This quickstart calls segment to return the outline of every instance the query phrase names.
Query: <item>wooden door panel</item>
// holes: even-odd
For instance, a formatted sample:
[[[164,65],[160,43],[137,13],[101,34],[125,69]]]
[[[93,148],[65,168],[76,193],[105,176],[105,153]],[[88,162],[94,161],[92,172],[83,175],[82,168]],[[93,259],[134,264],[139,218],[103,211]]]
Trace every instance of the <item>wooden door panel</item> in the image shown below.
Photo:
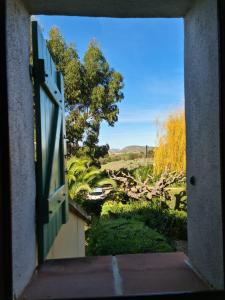
[[[43,37],[37,22],[35,20],[32,25],[33,54],[34,76],[35,112],[36,126],[37,172],[37,226],[39,262],[43,261],[47,255],[52,244],[62,224],[66,222],[68,217],[68,208],[67,189],[65,177],[65,164],[64,160],[66,152],[65,133],[64,104],[63,79],[62,74],[56,71],[56,67],[47,48],[47,44]]]

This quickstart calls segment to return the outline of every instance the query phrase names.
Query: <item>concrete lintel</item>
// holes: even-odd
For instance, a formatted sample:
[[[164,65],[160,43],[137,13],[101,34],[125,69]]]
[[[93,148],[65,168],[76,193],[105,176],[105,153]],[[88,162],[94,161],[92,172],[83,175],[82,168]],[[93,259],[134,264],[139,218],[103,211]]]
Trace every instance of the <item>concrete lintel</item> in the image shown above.
[[[174,17],[184,17],[191,7],[192,7],[196,0],[137,0],[139,1],[133,0],[35,0],[37,1],[29,0],[23,0],[23,1],[31,14],[61,15],[68,15],[102,17],[136,18],[138,17],[142,18],[146,17],[163,17],[167,18]]]

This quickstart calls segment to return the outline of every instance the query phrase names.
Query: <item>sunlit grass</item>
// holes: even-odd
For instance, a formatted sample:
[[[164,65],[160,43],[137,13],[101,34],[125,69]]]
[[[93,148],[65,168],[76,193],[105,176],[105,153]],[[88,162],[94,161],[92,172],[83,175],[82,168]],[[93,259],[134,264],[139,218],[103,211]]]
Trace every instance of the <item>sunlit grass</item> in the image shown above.
[[[129,170],[142,166],[145,166],[150,165],[153,163],[153,159],[151,158],[137,158],[139,159],[129,160],[121,160],[107,163],[107,164],[102,165],[102,170],[114,170],[114,171],[118,170],[122,168],[126,168]]]

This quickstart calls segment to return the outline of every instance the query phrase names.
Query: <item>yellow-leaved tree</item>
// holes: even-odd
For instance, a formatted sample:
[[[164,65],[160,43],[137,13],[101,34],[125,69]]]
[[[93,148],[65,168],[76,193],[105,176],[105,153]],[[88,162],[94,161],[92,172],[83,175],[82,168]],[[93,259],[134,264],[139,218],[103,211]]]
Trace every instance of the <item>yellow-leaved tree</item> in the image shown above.
[[[186,172],[186,144],[185,121],[185,115],[183,111],[177,111],[172,114],[166,119],[158,133],[158,144],[155,150],[154,157],[154,174],[158,175],[165,171],[174,172],[172,171],[181,172]]]

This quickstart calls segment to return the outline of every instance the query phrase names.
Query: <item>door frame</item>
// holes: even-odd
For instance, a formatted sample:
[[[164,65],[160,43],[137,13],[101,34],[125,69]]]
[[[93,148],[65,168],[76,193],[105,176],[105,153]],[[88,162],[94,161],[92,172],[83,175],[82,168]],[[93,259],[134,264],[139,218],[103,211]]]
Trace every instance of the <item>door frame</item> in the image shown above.
[[[1,47],[0,64],[0,104],[0,269],[0,299],[11,300],[13,295],[12,280],[12,244],[11,221],[11,208],[10,185],[10,162],[9,139],[8,105],[7,80],[7,70],[6,59],[7,55],[6,42],[6,0],[2,0],[0,3],[0,43]]]
[[[225,4],[224,0],[218,0],[218,17],[219,39],[219,84],[220,114],[219,116],[220,120],[220,148],[221,170],[221,196],[222,194],[221,201],[222,224],[223,242],[223,253],[224,287],[225,290]]]
[[[0,93],[1,97],[0,102],[0,265],[2,269],[0,273],[0,299],[12,299],[12,243],[11,220],[11,208],[10,185],[10,163],[9,140],[8,106],[7,89],[6,42],[6,0],[2,0],[0,3],[0,29],[1,27],[0,36],[1,51],[0,60]],[[223,230],[223,242],[225,247],[225,130],[224,126],[225,122],[225,5],[224,0],[218,0],[219,13],[218,18],[220,45],[219,55],[220,53],[220,139],[221,161],[221,174],[222,204]],[[224,259],[224,271],[225,269],[225,250],[223,247]],[[206,295],[212,296],[210,292],[206,292]],[[215,292],[216,296],[219,292]]]

